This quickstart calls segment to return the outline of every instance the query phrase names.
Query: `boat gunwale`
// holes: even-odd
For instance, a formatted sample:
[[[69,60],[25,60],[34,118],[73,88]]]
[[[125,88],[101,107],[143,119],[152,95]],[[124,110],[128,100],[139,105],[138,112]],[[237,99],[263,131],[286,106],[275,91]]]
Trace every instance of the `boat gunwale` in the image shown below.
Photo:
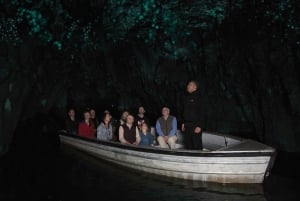
[[[202,150],[197,150],[175,149],[165,149],[157,147],[148,147],[131,145],[121,144],[120,142],[99,140],[99,139],[94,138],[88,138],[76,135],[63,132],[59,132],[58,134],[60,135],[69,137],[87,142],[98,144],[100,145],[113,147],[121,149],[136,151],[155,154],[175,155],[177,156],[200,157],[236,157],[243,157],[247,156],[252,157],[257,156],[261,157],[262,156],[268,156],[272,157],[276,154],[276,150],[273,148],[267,145],[268,149],[262,150],[236,150],[232,151],[224,150],[206,151]]]

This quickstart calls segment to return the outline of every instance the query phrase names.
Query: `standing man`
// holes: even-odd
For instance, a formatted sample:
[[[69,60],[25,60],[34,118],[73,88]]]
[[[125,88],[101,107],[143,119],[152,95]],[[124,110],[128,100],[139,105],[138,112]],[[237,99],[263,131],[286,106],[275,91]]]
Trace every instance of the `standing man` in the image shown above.
[[[183,123],[181,128],[184,134],[184,141],[185,147],[186,149],[201,150],[203,149],[202,142],[202,132],[204,129],[204,110],[200,102],[200,96],[198,88],[199,86],[197,81],[193,80],[192,80],[188,82],[187,87],[187,94],[184,99]]]
[[[175,116],[170,115],[170,109],[167,107],[163,107],[162,110],[162,116],[157,119],[156,124],[156,129],[158,136],[157,140],[160,146],[160,147],[165,148],[175,149],[176,147],[177,135],[176,137],[177,127],[177,120]]]

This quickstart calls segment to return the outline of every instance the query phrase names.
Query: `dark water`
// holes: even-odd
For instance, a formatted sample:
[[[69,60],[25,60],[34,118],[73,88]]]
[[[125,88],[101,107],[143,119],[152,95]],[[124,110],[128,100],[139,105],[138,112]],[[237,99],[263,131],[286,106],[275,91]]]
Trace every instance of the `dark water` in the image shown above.
[[[169,179],[140,173],[131,171],[97,159],[70,148],[61,146],[56,137],[42,137],[46,142],[37,144],[33,141],[30,147],[18,145],[19,147],[5,156],[1,158],[0,181],[0,201],[31,200],[52,200],[71,201],[80,200],[85,201],[126,200],[155,201],[184,200],[188,201],[201,200],[220,200],[229,201],[233,200],[260,201],[300,201],[300,189],[298,185],[299,173],[300,169],[296,162],[300,160],[299,153],[289,153],[279,152],[273,169],[270,176],[265,180],[264,184],[241,185],[227,185],[197,182],[191,182],[173,179]]]

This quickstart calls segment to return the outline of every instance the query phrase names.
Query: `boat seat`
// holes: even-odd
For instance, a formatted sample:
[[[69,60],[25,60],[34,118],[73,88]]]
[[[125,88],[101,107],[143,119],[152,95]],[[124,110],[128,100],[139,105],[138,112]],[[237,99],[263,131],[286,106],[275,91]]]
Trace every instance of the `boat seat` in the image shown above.
[[[176,143],[175,148],[176,149],[183,149],[184,147],[184,145],[182,144]],[[160,145],[156,144],[155,143],[154,147],[161,148]]]
[[[184,145],[180,143],[176,143],[175,148],[176,149],[183,149],[184,147]]]
[[[177,130],[176,137],[177,135],[177,141],[175,149],[183,149],[184,147],[183,142],[183,138],[182,134],[180,130]],[[151,127],[150,132],[153,135],[154,139],[154,143],[153,141],[154,147],[156,147],[160,148],[159,144],[158,143],[156,137],[157,139],[157,133],[156,135],[155,128],[153,127]]]

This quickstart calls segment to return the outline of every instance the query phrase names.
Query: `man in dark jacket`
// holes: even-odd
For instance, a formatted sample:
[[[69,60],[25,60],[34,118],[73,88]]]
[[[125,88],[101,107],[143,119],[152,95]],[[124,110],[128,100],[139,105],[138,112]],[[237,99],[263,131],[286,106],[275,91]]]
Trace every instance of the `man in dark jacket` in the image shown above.
[[[192,80],[188,82],[187,87],[187,94],[184,98],[183,122],[182,126],[182,130],[184,134],[184,140],[185,148],[188,149],[195,149],[202,150],[202,131],[204,130],[205,112],[202,105],[198,88],[198,82],[194,80]]]

